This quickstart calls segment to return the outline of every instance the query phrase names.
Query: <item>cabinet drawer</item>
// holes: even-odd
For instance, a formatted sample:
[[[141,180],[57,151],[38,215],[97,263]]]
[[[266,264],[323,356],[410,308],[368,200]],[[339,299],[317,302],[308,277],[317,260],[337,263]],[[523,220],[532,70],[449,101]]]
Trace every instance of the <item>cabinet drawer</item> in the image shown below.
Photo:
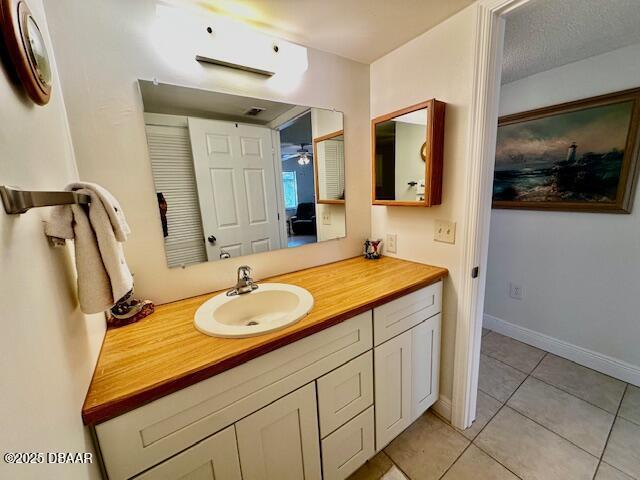
[[[369,406],[373,404],[373,360],[371,350],[317,380],[319,407],[320,428],[321,436],[325,437]]]
[[[374,437],[374,407],[371,406],[349,422],[322,440],[323,474],[323,480],[342,480],[346,478],[375,454]]]
[[[248,362],[105,422],[95,428],[106,469],[110,480],[125,479],[159,463],[294,390],[314,380],[372,348],[372,331],[371,312],[367,311],[344,322],[259,357]]]
[[[373,310],[374,326],[374,345],[378,345],[403,332],[441,311],[442,291],[442,281],[439,282],[387,303]]]
[[[201,480],[210,479],[241,480],[241,473],[236,442],[236,435],[234,426],[230,426],[224,430],[208,438],[161,464],[136,477],[136,480],[182,480],[186,479]]]

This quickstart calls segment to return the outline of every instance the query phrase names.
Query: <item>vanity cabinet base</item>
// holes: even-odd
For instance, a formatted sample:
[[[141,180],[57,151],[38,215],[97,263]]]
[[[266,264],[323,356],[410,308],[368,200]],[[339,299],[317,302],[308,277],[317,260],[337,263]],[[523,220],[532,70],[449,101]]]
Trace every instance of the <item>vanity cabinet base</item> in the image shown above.
[[[227,371],[96,426],[95,432],[109,480],[133,478],[147,480],[209,479],[248,480],[342,480],[350,475],[398,435],[438,399],[442,282],[438,282]]]

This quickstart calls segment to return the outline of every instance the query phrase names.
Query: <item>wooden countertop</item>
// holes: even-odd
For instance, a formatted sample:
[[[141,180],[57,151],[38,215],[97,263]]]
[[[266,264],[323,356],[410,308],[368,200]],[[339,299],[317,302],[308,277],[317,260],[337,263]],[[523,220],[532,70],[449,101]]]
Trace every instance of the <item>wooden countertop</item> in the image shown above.
[[[266,353],[327,328],[374,307],[435,282],[448,274],[447,269],[386,257],[373,261],[358,257],[261,280],[303,286],[314,296],[315,304],[307,316],[291,327],[265,335],[250,338],[230,339],[211,337],[198,332],[193,325],[194,313],[202,303],[220,292],[215,292],[159,306],[153,314],[135,324],[107,331],[82,411],[84,424],[97,424],[141,406],[153,400],[191,385]]]

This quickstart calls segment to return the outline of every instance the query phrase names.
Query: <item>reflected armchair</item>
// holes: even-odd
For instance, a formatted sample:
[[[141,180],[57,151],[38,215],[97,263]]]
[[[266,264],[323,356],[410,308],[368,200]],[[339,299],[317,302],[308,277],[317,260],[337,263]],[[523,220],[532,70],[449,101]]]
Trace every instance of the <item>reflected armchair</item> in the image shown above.
[[[308,203],[302,203],[298,204],[296,212],[290,219],[291,228],[294,235],[316,235],[316,225],[315,204],[310,202]]]

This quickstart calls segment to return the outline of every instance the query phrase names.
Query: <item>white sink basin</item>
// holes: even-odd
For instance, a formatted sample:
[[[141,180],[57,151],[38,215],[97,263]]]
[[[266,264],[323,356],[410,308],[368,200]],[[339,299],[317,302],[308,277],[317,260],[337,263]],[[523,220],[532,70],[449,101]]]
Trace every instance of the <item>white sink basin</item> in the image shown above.
[[[315,303],[313,297],[307,290],[293,285],[274,283],[259,284],[259,288],[249,293],[233,296],[227,296],[224,292],[210,299],[201,305],[196,312],[194,319],[194,325],[202,333],[216,337],[231,338],[242,338],[260,335],[288,327],[307,315]]]

